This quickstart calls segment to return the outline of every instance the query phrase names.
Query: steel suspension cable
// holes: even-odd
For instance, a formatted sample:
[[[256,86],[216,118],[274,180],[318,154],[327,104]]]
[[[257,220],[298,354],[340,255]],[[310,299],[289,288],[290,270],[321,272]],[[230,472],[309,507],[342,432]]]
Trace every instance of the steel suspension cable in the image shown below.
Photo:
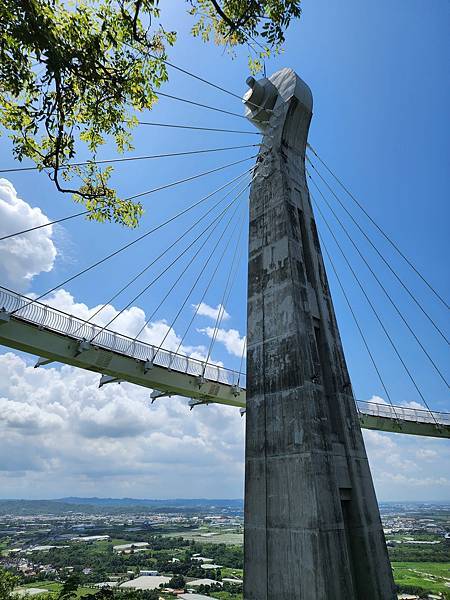
[[[204,131],[216,132],[229,133],[240,134],[257,135],[261,136],[263,134],[261,132],[251,131],[236,130],[217,128],[194,126],[185,125],[179,124],[171,124],[155,122],[139,121],[138,120],[138,124],[143,125],[161,127],[173,128]]]
[[[209,256],[198,273],[196,278],[185,298],[175,317],[168,328],[156,352],[153,357],[153,362],[157,355],[162,348],[165,341],[170,333],[173,329],[177,320],[197,285],[200,279],[212,258],[224,235],[236,214],[240,205],[237,202],[239,198],[249,186],[247,185],[233,200],[236,204],[236,209],[232,214]],[[163,300],[148,320],[148,322],[150,321],[159,309],[163,302]],[[166,295],[166,297],[170,294],[177,282],[173,286]],[[185,270],[191,265],[188,264]],[[183,275],[185,271],[181,274]],[[143,329],[141,329],[140,334]]]
[[[230,163],[208,171],[173,182],[169,184],[164,185],[126,198],[123,200],[133,200],[137,198],[151,194],[161,190],[170,188],[189,181],[220,171],[232,166],[242,163],[257,157],[257,155],[253,155],[253,156]]]
[[[243,373],[242,370],[244,356],[246,352],[247,342],[247,336],[245,336],[244,339],[243,347],[241,355],[239,370],[238,378],[237,383],[238,388],[240,383],[240,378]]]
[[[307,157],[308,162],[333,196],[355,225],[377,254],[410,297],[446,343],[449,344],[448,338],[439,326],[429,314],[428,314],[412,292],[399,276],[388,261],[379,250],[372,240],[362,228],[358,222],[348,210],[339,197],[317,170],[311,160]]]
[[[171,99],[203,108],[229,115],[245,119],[248,120],[244,115],[223,109],[204,104],[194,101],[188,99],[182,98],[158,91],[156,92],[158,96],[162,96]]]
[[[195,307],[195,310],[181,338],[175,353],[178,354],[187,335],[199,311],[201,305],[205,299],[207,293],[212,283],[223,260],[233,238],[234,234],[237,229],[237,223],[232,233],[229,237],[226,243],[214,270],[209,280],[207,285],[204,290],[201,298],[199,302]],[[245,187],[243,191],[245,191]]]
[[[213,333],[205,362],[205,369],[209,361],[218,333],[223,318],[225,307],[225,305],[228,301],[234,282],[235,273],[232,275],[235,263],[237,266],[236,271],[242,256],[242,248],[239,248],[240,242],[245,221],[243,220],[240,228],[238,241],[235,248],[232,261],[228,275],[222,298]],[[239,257],[236,263],[236,260],[238,251],[239,249]],[[227,292],[229,286],[229,291]]]
[[[239,267],[242,257],[243,253],[243,249],[241,247],[239,254],[236,265],[236,268],[233,275],[233,278],[226,297],[222,305],[222,309],[216,329],[212,339],[211,340],[208,358],[208,361],[212,352],[214,345],[217,340],[218,333],[223,320],[225,310],[225,306],[228,302],[232,291],[233,286],[235,281],[234,278]]]
[[[247,174],[253,171],[254,167],[252,167],[226,183],[177,214],[159,225],[149,230],[134,240],[131,241],[99,260],[93,263],[81,271],[61,282],[29,302],[29,303],[20,308],[24,308],[32,303],[41,299],[54,291],[93,269],[127,249],[135,244],[194,208],[233,183],[237,180],[242,178]],[[14,310],[11,314],[14,314],[19,308]]]
[[[30,232],[46,227],[66,221],[74,218],[88,214],[90,211],[86,210],[58,219],[33,227],[23,230],[10,234],[4,236],[0,238],[0,242],[7,239]]]
[[[449,387],[448,382],[435,362],[421,342],[412,328],[395,303],[388,291],[362,253],[345,226],[307,170],[308,176],[313,183],[315,187],[344,232],[346,236],[376,281],[403,322],[438,374],[445,384]]]
[[[193,155],[208,153],[214,153],[224,151],[256,147],[260,146],[260,144],[248,144],[244,145],[205,149],[161,154],[125,157],[121,157],[113,159],[93,160],[73,163],[69,163],[60,167],[61,171],[70,167],[77,166],[83,166],[93,164],[97,165],[115,163],[146,160]],[[42,170],[37,167],[16,167],[18,168],[2,169],[1,168],[0,173],[31,171]]]
[[[106,306],[111,305],[116,298],[127,289],[140,277],[148,270],[173,247],[179,242],[209,215],[206,211],[200,218],[181,235],[162,253],[159,256],[146,266],[130,280],[119,290],[104,304],[94,313],[89,317],[88,322],[100,313]],[[242,179],[240,179],[237,184],[226,193],[209,211],[211,212],[241,185]]]
[[[220,311],[218,316],[219,318],[212,338],[210,344],[207,360],[205,364],[207,364],[212,353],[213,348],[217,339],[218,334],[223,320],[225,310],[225,306],[228,302],[230,297],[234,282],[234,278],[233,279],[229,289],[226,297],[222,306],[222,310]],[[237,270],[239,268],[240,262],[242,258],[243,253],[241,248],[238,259],[236,265],[236,269],[233,276],[235,278]]]
[[[426,285],[446,308],[450,308],[448,304],[431,284],[427,280],[401,250],[397,244],[391,239],[371,216],[364,207],[352,193],[334,173],[312,147],[310,144],[306,144],[311,151],[337,182],[344,190],[376,228],[405,261],[416,274]]]
[[[243,98],[239,95],[202,77],[197,75],[166,60],[156,56],[152,57],[160,60],[165,64],[193,78],[206,84],[235,98],[240,100],[242,102]],[[250,101],[247,101],[247,103],[252,105],[257,108],[265,108],[261,106]],[[270,109],[264,109],[268,112],[274,112]]]
[[[367,351],[379,380],[390,404],[395,410],[390,394],[379,369],[364,333],[345,289],[330,253],[324,240],[322,235],[318,232],[320,243],[324,250],[335,276],[346,302],[362,340]]]
[[[414,377],[404,361],[395,343],[386,328],[378,312],[370,299],[354,269],[353,268],[346,254],[343,250],[332,229],[317,203],[313,201],[327,228],[334,240],[346,263],[362,292],[377,319],[377,320],[390,343],[395,353],[412,383],[427,409],[432,413],[432,412],[428,405],[422,392],[416,382]]]
[[[253,155],[253,156],[226,164],[211,170],[204,172],[155,188],[146,191],[135,195],[124,198],[124,201],[128,201],[155,193],[193,180],[205,176],[225,169],[229,167],[237,165],[257,157],[257,155]],[[67,217],[32,228],[0,238],[0,241],[36,229],[60,222],[86,214],[90,211],[81,211],[80,213],[76,213]],[[34,170],[34,167],[30,167],[29,170]],[[253,146],[257,146],[260,144],[250,145]],[[63,285],[68,282],[64,282]]]
[[[232,92],[197,75],[185,69],[175,65],[167,60],[163,59],[159,57],[153,57],[161,60],[165,64],[193,78],[206,84],[227,94],[240,100],[242,100],[241,96]]]
[[[209,239],[214,231],[217,227],[226,212],[230,208],[234,201],[234,198],[209,225],[179,254],[177,256],[168,266],[164,269],[131,300],[105,325],[91,338],[90,342],[94,341],[96,337],[106,329],[126,310],[150,288],[183,256],[195,245],[197,241],[203,237],[207,231],[213,227],[209,234],[200,247],[199,250],[201,250]]]

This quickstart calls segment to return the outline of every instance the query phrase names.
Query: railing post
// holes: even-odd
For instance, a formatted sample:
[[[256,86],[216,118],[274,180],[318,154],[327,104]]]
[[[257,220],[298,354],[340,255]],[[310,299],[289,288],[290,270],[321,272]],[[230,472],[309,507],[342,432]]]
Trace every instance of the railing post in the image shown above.
[[[43,318],[38,325],[39,330],[40,329],[42,329],[45,327],[46,319],[47,321],[48,309],[49,311],[48,305],[44,305],[43,312]]]

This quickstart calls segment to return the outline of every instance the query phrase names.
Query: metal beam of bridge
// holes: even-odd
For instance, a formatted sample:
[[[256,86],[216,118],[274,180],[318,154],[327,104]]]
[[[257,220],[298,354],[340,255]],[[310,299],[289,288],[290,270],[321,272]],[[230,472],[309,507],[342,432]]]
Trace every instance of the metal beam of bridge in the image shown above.
[[[39,302],[32,302],[29,298],[0,287],[0,344],[42,357],[40,364],[51,362],[60,362],[109,376],[105,381],[125,381],[162,392],[164,396],[179,395],[194,399],[201,403],[216,403],[244,408],[246,399],[244,374],[159,348],[100,327]],[[360,423],[363,428],[392,432],[425,436],[450,438],[450,414],[362,401],[357,401]],[[95,345],[88,342],[95,337]]]

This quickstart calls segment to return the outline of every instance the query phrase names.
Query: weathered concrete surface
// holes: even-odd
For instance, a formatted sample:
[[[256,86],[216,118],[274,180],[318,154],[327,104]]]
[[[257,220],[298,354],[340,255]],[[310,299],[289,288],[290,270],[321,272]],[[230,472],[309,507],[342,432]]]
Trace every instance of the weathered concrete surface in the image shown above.
[[[250,81],[252,91],[246,94],[248,118],[265,133],[259,160],[258,174],[252,186],[250,201],[246,445],[245,517],[245,568],[244,599],[252,600],[393,600],[396,596],[376,499],[331,299],[305,178],[304,160],[307,136],[312,113],[311,91],[292,70],[284,69],[261,83]],[[274,110],[258,110],[255,104]]]

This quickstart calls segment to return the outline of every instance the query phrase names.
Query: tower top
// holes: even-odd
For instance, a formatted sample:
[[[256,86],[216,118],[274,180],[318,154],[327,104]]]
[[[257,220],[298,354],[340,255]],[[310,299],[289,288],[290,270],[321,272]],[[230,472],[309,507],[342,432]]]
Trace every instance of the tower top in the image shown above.
[[[249,77],[246,81],[250,88],[244,95],[243,100],[246,107],[245,116],[255,124],[259,129],[264,130],[271,126],[272,115],[287,105],[294,99],[302,105],[303,109],[312,114],[313,106],[313,100],[312,93],[308,85],[290,68],[284,68],[267,78],[263,78],[257,81],[254,77]]]

